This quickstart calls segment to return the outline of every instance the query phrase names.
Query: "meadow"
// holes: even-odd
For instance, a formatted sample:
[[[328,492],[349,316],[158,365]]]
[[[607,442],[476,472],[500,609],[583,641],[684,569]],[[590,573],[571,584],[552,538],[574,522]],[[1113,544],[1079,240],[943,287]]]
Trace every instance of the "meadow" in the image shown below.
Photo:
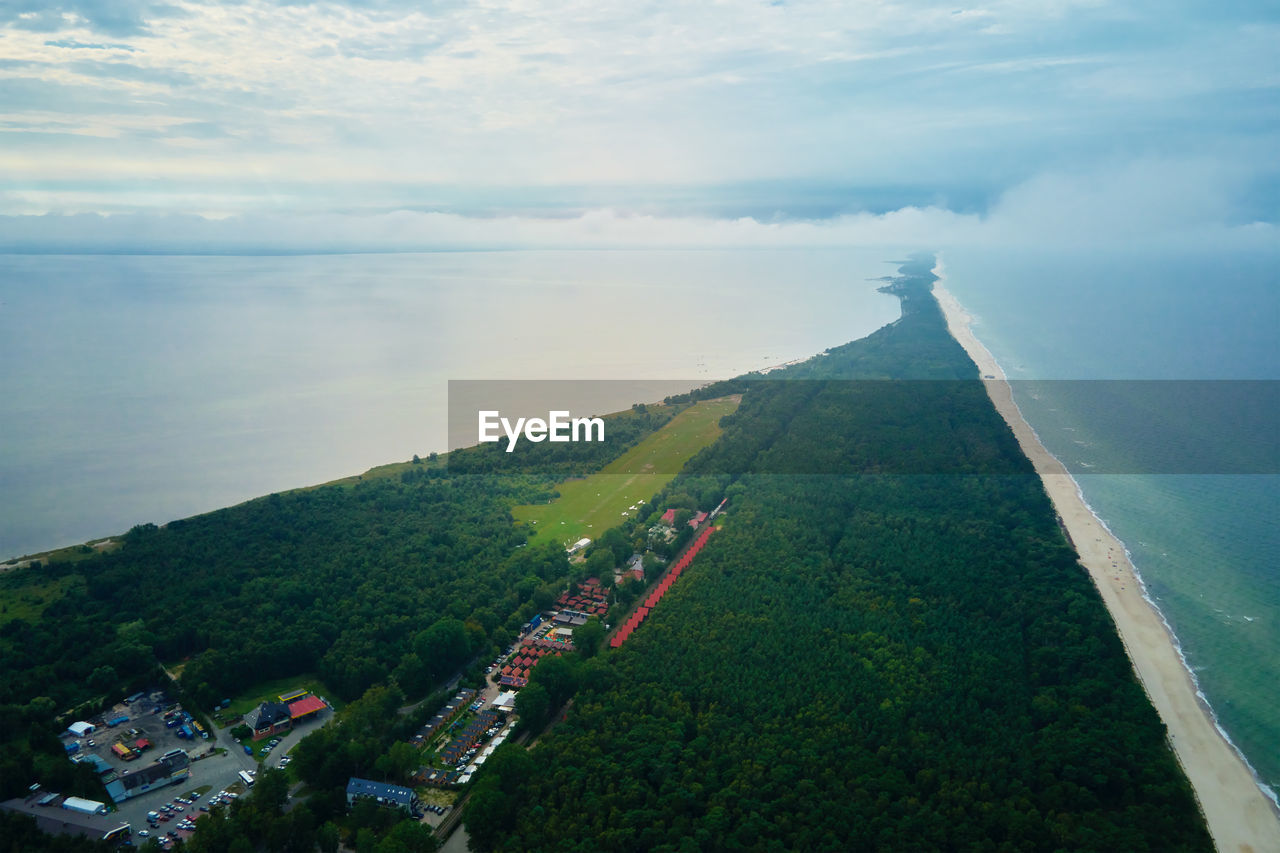
[[[671,481],[689,459],[721,436],[720,419],[736,410],[741,398],[736,395],[697,403],[679,414],[663,427],[598,472],[587,477],[567,480],[555,487],[560,496],[547,504],[516,506],[512,511],[516,521],[529,526],[537,536],[553,536],[567,546],[581,538],[594,538],[630,515],[647,513],[649,500]]]

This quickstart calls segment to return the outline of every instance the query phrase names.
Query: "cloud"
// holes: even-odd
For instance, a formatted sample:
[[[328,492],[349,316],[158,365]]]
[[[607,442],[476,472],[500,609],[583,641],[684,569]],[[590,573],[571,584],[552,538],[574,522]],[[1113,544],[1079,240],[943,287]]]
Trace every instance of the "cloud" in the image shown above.
[[[160,18],[173,18],[185,15],[181,9],[168,3],[151,0],[0,0],[0,22],[18,28],[42,32],[58,32],[70,26],[81,26],[93,32],[114,36],[129,36],[148,32],[150,23]]]
[[[66,68],[76,73],[99,79],[118,80],[162,84],[168,86],[191,85],[195,80],[192,74],[172,69],[156,68],[116,61],[78,60],[66,64]]]
[[[1034,175],[1094,170],[1117,158],[1242,161],[1265,173],[1280,145],[1280,60],[1272,48],[1280,32],[1266,6],[1234,7],[1228,16],[1184,4],[1170,12],[1141,0],[1035,3],[983,0],[962,10],[942,2],[673,4],[572,0],[560,3],[277,2],[273,0],[168,4],[147,0],[0,0],[0,113],[6,129],[0,152],[0,190],[64,213],[124,210],[138,195],[127,184],[168,182],[172,213],[250,214],[286,200],[307,199],[301,213],[431,208],[445,186],[453,212],[610,208],[659,215],[747,215],[763,220],[948,205],[962,192],[969,213]],[[215,176],[242,205],[183,208]],[[57,207],[57,199],[102,198],[90,207]],[[767,195],[750,188],[738,205],[726,202],[738,188],[767,186]],[[104,175],[119,187],[114,199],[105,198]],[[818,204],[814,187],[830,188]]]
[[[960,247],[1049,248],[1160,248],[1198,244],[1225,248],[1274,245],[1280,234],[1274,223],[1231,222],[1231,183],[1244,177],[1224,175],[1218,165],[1193,162],[1142,161],[1086,173],[1048,173],[1034,177],[1004,193],[987,214],[956,212],[936,207],[907,207],[880,214],[856,213],[815,220],[763,221],[752,217],[724,218],[630,214],[610,209],[593,209],[575,215],[474,217],[449,213],[400,210],[381,214],[239,215],[222,218],[151,214],[0,217],[0,249],[23,251],[300,252],[552,248],[785,248],[863,246],[942,249]]]
[[[44,42],[45,46],[70,49],[85,50],[121,50],[129,52],[136,52],[135,48],[123,43],[83,42],[73,39],[61,39],[59,40],[48,40]]]

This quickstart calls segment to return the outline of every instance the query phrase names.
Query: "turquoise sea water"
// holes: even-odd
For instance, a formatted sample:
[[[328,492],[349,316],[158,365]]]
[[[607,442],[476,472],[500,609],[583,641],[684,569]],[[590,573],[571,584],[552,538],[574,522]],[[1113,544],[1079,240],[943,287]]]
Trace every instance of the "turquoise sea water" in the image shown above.
[[[1280,481],[1272,458],[1255,473],[1226,473],[1184,463],[1196,449],[1179,443],[1162,420],[1175,420],[1179,411],[1163,415],[1137,409],[1126,417],[1092,409],[1108,396],[1078,392],[1093,383],[1057,383],[1013,382],[1019,405],[1048,448],[1076,471],[1098,457],[1112,460],[1107,472],[1075,476],[1091,508],[1125,544],[1154,601],[1179,640],[1185,658],[1223,728],[1269,787],[1280,790],[1280,525]],[[1280,380],[1280,252],[1245,255],[1188,252],[1161,257],[1004,254],[947,252],[943,262],[948,286],[975,317],[974,330],[1013,379],[1164,379],[1176,399],[1181,380]],[[1232,419],[1247,418],[1274,434],[1280,413],[1241,400],[1215,429],[1204,429],[1193,441],[1239,441]],[[1128,458],[1145,460],[1136,466],[1114,462]],[[1109,383],[1109,394],[1127,384]]]

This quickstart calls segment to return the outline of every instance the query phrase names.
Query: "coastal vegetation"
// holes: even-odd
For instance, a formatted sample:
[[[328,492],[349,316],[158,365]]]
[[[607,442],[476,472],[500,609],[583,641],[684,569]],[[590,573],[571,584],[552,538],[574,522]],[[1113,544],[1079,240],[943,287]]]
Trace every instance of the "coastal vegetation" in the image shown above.
[[[585,478],[566,480],[556,486],[557,498],[549,503],[514,507],[513,514],[516,520],[537,528],[528,532],[553,537],[562,542],[572,543],[583,537],[596,538],[621,522],[623,516],[648,515],[646,508],[635,509],[637,497],[646,502],[668,484],[692,456],[720,436],[720,419],[732,413],[740,400],[735,396],[726,396],[687,407],[662,429],[652,434],[597,472]]]
[[[670,489],[717,490],[730,500],[728,521],[626,645],[585,665],[568,713],[527,756],[533,772],[486,767],[466,818],[474,843],[487,850],[994,849],[1209,850],[1212,843],[1159,720],[1138,684],[1102,603],[1061,532],[1041,484],[977,381],[974,366],[950,337],[929,293],[928,264],[908,265],[894,288],[904,299],[901,321],[797,368],[753,382],[719,442],[694,459]]]
[[[436,844],[419,824],[368,804],[348,809],[342,789],[350,775],[408,784],[420,757],[409,740],[449,695],[434,692],[454,675],[476,684],[484,661],[561,592],[643,547],[660,508],[675,509],[676,536],[653,549],[671,558],[691,535],[686,518],[728,500],[719,531],[626,644],[613,651],[592,621],[580,651],[542,660],[517,701],[522,729],[538,736],[532,750],[507,740],[478,773],[464,818],[474,846],[484,850],[887,849],[1211,850],[1195,801],[1097,595],[1065,540],[1037,477],[977,381],[976,369],[948,333],[929,290],[929,262],[914,260],[888,288],[903,300],[902,320],[789,369],[734,380],[613,416],[606,443],[522,445],[518,454],[493,444],[377,469],[365,476],[267,498],[168,525],[135,527],[113,551],[21,570],[4,583],[12,613],[0,625],[0,797],[14,796],[35,780],[101,800],[92,771],[66,761],[56,735],[67,720],[162,677],[161,661],[180,671],[178,688],[203,707],[306,675],[344,703],[332,722],[300,742],[288,772],[305,785],[305,801],[285,806],[289,777],[265,770],[251,795],[201,825],[188,846],[208,850],[427,850]],[[533,537],[513,516],[515,506],[590,518],[590,484],[650,452],[688,404],[727,398],[687,416],[678,455],[684,467],[637,513],[617,518],[572,565],[559,535]],[[636,599],[638,581],[619,585],[609,621]],[[664,565],[650,556],[642,572],[651,581]]]
[[[666,423],[681,407],[656,407],[613,415],[605,442],[526,446],[514,455],[493,444],[377,470],[366,476],[270,496],[163,526],[139,525],[120,538],[120,548],[6,572],[0,584],[0,766],[0,799],[16,796],[37,780],[56,790],[102,800],[105,795],[88,766],[68,763],[58,736],[65,724],[167,677],[160,664],[168,662],[188,698],[204,708],[278,679],[314,673],[338,703],[358,699],[374,684],[389,683],[408,697],[418,698],[479,655],[510,642],[526,620],[559,592],[568,573],[567,557],[558,542],[529,543],[511,519],[511,506],[551,500],[555,483],[594,472]]]

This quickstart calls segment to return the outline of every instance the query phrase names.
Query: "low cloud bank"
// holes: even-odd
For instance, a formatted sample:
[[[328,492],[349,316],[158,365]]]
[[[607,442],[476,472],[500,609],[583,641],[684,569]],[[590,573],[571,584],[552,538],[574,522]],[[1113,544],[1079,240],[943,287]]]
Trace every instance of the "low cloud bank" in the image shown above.
[[[620,209],[593,209],[575,215],[471,217],[447,212],[394,211],[372,214],[310,213],[276,214],[251,213],[222,218],[158,213],[0,216],[0,250],[12,252],[360,252],[556,248],[781,248],[857,246],[945,248],[966,246],[1072,248],[1118,248],[1217,245],[1225,249],[1277,245],[1277,223],[1246,221],[1235,215],[1237,199],[1250,178],[1213,162],[1169,161],[1132,163],[1080,173],[1044,173],[1009,189],[986,214],[963,214],[937,207],[906,207],[883,214],[858,213],[817,220],[762,221],[752,218],[720,219],[675,215],[630,214]]]

